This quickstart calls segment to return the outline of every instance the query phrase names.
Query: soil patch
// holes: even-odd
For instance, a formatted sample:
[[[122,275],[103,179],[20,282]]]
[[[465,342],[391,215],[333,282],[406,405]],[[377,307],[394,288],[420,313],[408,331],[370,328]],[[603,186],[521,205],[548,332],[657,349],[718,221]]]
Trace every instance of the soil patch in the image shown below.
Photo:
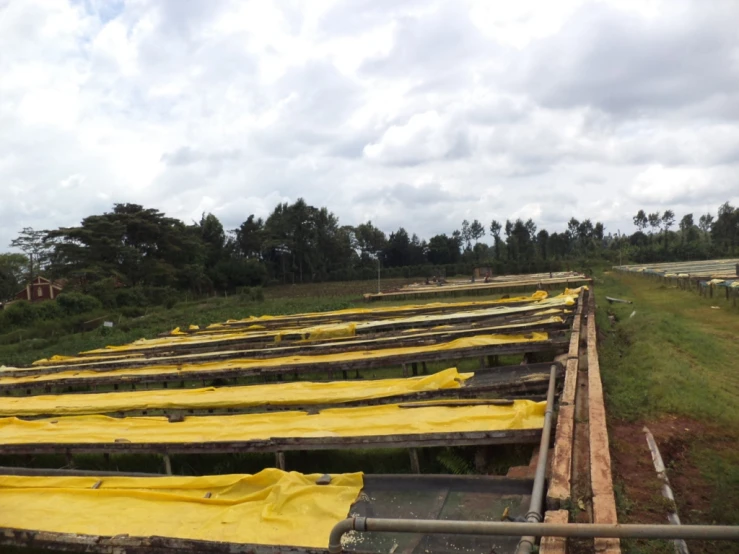
[[[667,469],[667,474],[676,499],[679,515],[683,524],[732,524],[733,521],[716,521],[716,503],[720,495],[736,498],[737,490],[720,490],[717,484],[706,477],[706,468],[700,466],[697,460],[702,452],[708,451],[717,456],[734,452],[739,439],[734,431],[699,422],[689,418],[676,416],[666,416],[658,420],[647,422],[647,426],[654,436]],[[619,521],[626,523],[666,523],[670,504],[662,498],[659,482],[643,430],[645,422],[611,421],[610,429],[613,471],[619,511]],[[692,554],[739,552],[739,545],[719,542],[691,541],[688,545]],[[669,544],[649,543],[645,541],[626,541],[624,552],[653,553],[667,551]]]

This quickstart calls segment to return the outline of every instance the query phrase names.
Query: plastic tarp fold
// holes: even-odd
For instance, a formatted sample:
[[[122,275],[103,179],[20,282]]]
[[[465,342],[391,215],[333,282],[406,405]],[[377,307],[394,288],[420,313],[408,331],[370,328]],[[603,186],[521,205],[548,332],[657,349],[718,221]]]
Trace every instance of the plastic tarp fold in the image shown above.
[[[0,445],[38,444],[108,444],[119,442],[154,444],[172,444],[252,441],[279,438],[308,438],[380,436],[408,434],[453,433],[527,429],[539,429],[543,426],[545,403],[517,399],[512,405],[495,405],[402,407],[398,404],[351,408],[329,408],[314,414],[298,411],[212,416],[190,416],[179,422],[171,423],[166,417],[138,417],[116,418],[99,415],[67,416],[28,421],[12,417],[0,419]]]
[[[267,405],[281,405],[340,404],[344,402],[386,397],[428,391],[460,388],[463,382],[473,376],[473,373],[459,373],[455,367],[428,376],[364,381],[302,382],[213,388],[144,390],[140,391],[19,397],[0,397],[0,416],[79,415],[155,409],[205,409],[210,408],[233,409]]]
[[[132,537],[166,536],[176,538],[249,544],[282,545],[324,548],[332,526],[346,517],[363,485],[362,473],[333,475],[329,485],[316,485],[319,474],[305,475],[273,469],[266,469],[255,475],[227,475],[196,477],[44,477],[0,476],[0,527],[55,532],[110,536],[126,534]],[[92,488],[100,480],[99,489]]]
[[[88,379],[106,376],[132,377],[146,375],[181,374],[184,380],[190,372],[213,372],[233,370],[247,370],[251,368],[276,368],[295,365],[312,366],[320,366],[333,363],[344,363],[412,355],[504,345],[543,342],[548,340],[548,334],[544,332],[533,332],[528,334],[501,335],[489,334],[460,338],[449,342],[424,346],[402,347],[313,355],[300,355],[260,359],[241,358],[210,362],[154,365],[103,371],[81,370],[74,370],[43,374],[34,374],[29,370],[29,376],[0,378],[0,385],[19,383],[33,383],[64,379]]]

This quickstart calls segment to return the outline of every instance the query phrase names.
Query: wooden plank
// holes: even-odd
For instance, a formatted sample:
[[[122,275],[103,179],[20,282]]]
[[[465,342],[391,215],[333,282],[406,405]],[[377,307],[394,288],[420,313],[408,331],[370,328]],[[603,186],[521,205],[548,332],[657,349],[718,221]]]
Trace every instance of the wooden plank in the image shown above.
[[[553,509],[563,506],[570,500],[571,496],[572,456],[574,433],[574,421],[575,409],[574,405],[560,407],[558,416],[554,448],[551,464],[549,486],[547,494],[547,506]]]
[[[592,499],[594,523],[617,524],[617,515],[613,485],[606,415],[597,349],[597,334],[595,318],[595,301],[594,292],[591,289],[588,302],[587,343],[589,406],[589,428]],[[620,553],[620,543],[618,539],[605,539],[601,538],[594,541],[596,552],[612,554]]]

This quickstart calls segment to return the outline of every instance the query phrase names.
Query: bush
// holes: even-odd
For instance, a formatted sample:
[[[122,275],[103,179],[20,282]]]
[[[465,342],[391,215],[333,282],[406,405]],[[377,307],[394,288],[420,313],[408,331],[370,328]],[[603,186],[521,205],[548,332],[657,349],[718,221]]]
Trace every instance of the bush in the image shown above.
[[[264,292],[262,286],[258,287],[245,287],[241,290],[240,294],[242,299],[247,301],[251,301],[260,302],[264,301]]]
[[[72,293],[63,293],[57,297],[56,301],[64,315],[76,315],[94,311],[102,308],[102,303],[96,298],[92,296],[79,293],[70,292]]]
[[[36,313],[36,319],[47,321],[57,319],[63,317],[64,315],[59,305],[56,300],[52,301],[46,301],[31,305]]]
[[[38,313],[29,302],[25,300],[21,300],[7,306],[3,312],[3,318],[8,326],[29,326],[36,320]]]
[[[137,318],[142,316],[145,314],[145,310],[141,307],[135,306],[127,306],[120,309],[120,313],[125,317],[130,318]]]
[[[158,305],[162,305],[168,308],[172,308],[180,298],[180,293],[175,289],[171,287],[147,287],[140,290],[142,290],[148,300],[149,304]]]

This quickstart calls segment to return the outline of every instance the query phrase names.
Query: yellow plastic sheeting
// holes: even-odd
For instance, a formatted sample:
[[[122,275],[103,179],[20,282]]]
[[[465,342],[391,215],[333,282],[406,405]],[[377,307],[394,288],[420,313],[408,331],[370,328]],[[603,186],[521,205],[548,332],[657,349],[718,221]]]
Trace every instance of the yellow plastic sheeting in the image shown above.
[[[238,339],[255,338],[263,337],[266,341],[272,339],[278,334],[286,334],[289,330],[293,333],[304,332],[308,329],[316,329],[321,326],[314,327],[250,332],[236,331],[231,333],[207,336],[197,335],[191,335],[176,337],[163,337],[152,339],[141,339],[125,345],[113,346],[82,352],[86,355],[93,354],[119,353],[131,350],[143,350],[168,346],[204,344],[210,344]],[[446,321],[452,321],[466,318],[473,314],[477,316],[488,316],[505,315],[526,312],[536,309],[544,310],[549,308],[575,305],[578,295],[560,295],[555,297],[537,301],[527,306],[503,307],[492,307],[471,312],[457,312],[449,314],[441,314],[401,317],[400,318],[361,322],[356,322],[355,332],[359,330],[368,330],[376,327],[402,323]],[[40,365],[50,365],[48,360],[40,360],[34,363]]]
[[[299,330],[298,334],[300,334],[302,340],[311,341],[352,337],[356,336],[357,323],[356,322],[345,323],[321,325],[304,328]],[[280,342],[285,335],[296,334],[295,330],[277,331],[274,337],[275,342]]]
[[[21,397],[0,397],[0,416],[73,415],[96,414],[135,410],[168,409],[244,408],[269,404],[275,406],[341,403],[430,391],[461,388],[463,382],[472,377],[473,373],[459,373],[455,367],[428,376],[407,378],[372,380],[364,382],[356,381],[341,381],[324,383],[302,382],[215,388],[147,390],[142,391]]]
[[[417,304],[387,307],[365,308],[351,308],[321,312],[310,312],[288,315],[282,315],[276,316],[272,315],[252,316],[241,319],[233,319],[227,320],[226,324],[232,324],[262,321],[267,321],[271,322],[286,319],[291,320],[296,319],[327,318],[361,314],[372,315],[381,315],[386,313],[403,312],[422,309],[452,307],[459,307],[533,301],[544,299],[549,295],[546,291],[536,291],[532,295],[501,299],[483,301],[446,303],[441,302],[422,304]]]
[[[332,527],[347,516],[363,485],[362,473],[333,475],[329,485],[315,485],[320,474],[305,475],[267,468],[256,475],[228,475],[197,477],[50,477],[0,476],[0,527],[105,536],[128,535],[135,537],[162,536],[184,539],[325,548]],[[92,488],[100,480],[99,489]]]
[[[35,383],[63,379],[89,379],[114,376],[122,378],[149,375],[179,374],[186,378],[187,373],[196,372],[212,372],[232,370],[247,370],[251,368],[273,368],[289,365],[313,365],[319,366],[340,362],[353,362],[363,360],[389,358],[393,357],[501,345],[542,342],[548,340],[548,333],[536,332],[523,335],[500,335],[488,334],[461,338],[445,343],[423,346],[391,348],[316,355],[300,355],[261,359],[242,358],[209,362],[144,366],[107,371],[74,370],[17,377],[0,377],[0,385],[19,383]]]
[[[253,352],[272,353],[276,356],[288,354],[296,348],[302,348],[308,345],[316,354],[320,354],[321,349],[338,346],[353,347],[364,345],[368,349],[381,342],[385,347],[389,347],[391,342],[413,339],[433,339],[441,335],[448,340],[455,333],[461,333],[466,330],[455,330],[450,324],[429,328],[418,328],[404,329],[397,335],[389,337],[373,338],[351,337],[339,337],[329,342],[323,342],[319,344],[310,344],[311,340],[300,340],[292,342],[284,346],[277,346],[266,348],[226,350],[219,350],[218,355],[223,358],[240,356],[248,358]],[[562,317],[549,314],[570,314],[569,310],[552,309],[541,312],[537,312],[533,315],[550,315],[550,317],[523,323],[474,328],[477,334],[495,333],[500,330],[518,329],[523,332],[532,327],[565,322]],[[113,355],[105,357],[69,357],[64,364],[55,365],[37,364],[42,365],[47,369],[63,369],[67,364],[74,363],[79,369],[92,368],[100,364],[100,360],[106,362],[123,360],[136,362],[136,358],[144,359],[142,355],[132,356],[122,356]],[[212,356],[213,352],[201,352],[203,353],[177,354],[155,357],[159,364],[180,364],[189,361],[194,362]],[[25,367],[23,368],[7,368],[16,371],[28,371],[31,375],[38,367]]]
[[[133,443],[176,444],[268,440],[272,438],[310,438],[351,437],[408,434],[452,433],[509,430],[538,429],[543,426],[545,403],[517,399],[512,406],[485,405],[456,407],[434,407],[401,408],[398,404],[365,407],[325,409],[314,415],[299,411],[213,416],[187,416],[183,422],[172,423],[165,417],[138,417],[116,418],[99,415],[68,416],[35,420],[21,420],[13,417],[0,419],[0,445],[25,444],[111,444],[123,440]]]

